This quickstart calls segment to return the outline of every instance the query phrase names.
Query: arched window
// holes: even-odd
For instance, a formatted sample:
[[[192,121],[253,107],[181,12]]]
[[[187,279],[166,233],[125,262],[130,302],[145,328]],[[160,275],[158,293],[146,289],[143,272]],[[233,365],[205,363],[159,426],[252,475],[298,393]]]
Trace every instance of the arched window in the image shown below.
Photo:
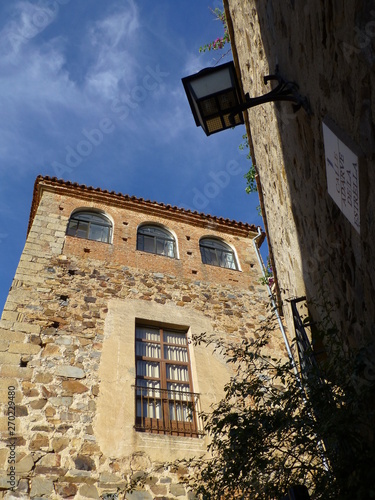
[[[152,225],[143,225],[138,228],[137,237],[137,250],[148,252],[173,258],[176,258],[176,246],[174,238],[170,232],[158,226]]]
[[[72,214],[70,218],[67,230],[67,235],[103,242],[110,243],[111,239],[112,225],[109,219],[105,216],[99,213],[92,211],[79,211]]]
[[[202,238],[200,241],[200,248],[202,261],[203,263],[217,266],[231,269],[238,270],[238,267],[234,253],[231,247],[225,243],[219,240],[211,238]]]

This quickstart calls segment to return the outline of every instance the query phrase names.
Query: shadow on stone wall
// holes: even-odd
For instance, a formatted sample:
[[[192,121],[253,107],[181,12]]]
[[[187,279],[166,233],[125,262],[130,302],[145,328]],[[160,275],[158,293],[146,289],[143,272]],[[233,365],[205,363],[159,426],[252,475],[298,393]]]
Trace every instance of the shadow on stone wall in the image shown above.
[[[375,237],[374,222],[375,210],[373,192],[375,187],[374,156],[375,77],[374,73],[375,49],[375,11],[371,1],[356,1],[335,7],[333,2],[309,2],[298,5],[292,0],[288,2],[251,0],[241,2],[255,27],[254,6],[259,19],[260,55],[258,62],[255,54],[250,55],[250,65],[254,71],[254,78],[261,80],[263,75],[258,72],[268,68],[272,72],[277,64],[283,77],[299,84],[301,93],[309,98],[313,114],[310,118],[302,109],[294,115],[289,103],[275,103],[277,126],[280,137],[273,135],[267,152],[259,149],[259,138],[262,133],[262,125],[251,124],[255,153],[265,194],[267,215],[276,261],[288,266],[286,253],[296,251],[288,247],[289,232],[295,230],[302,262],[302,273],[308,299],[318,300],[324,290],[337,310],[336,319],[341,330],[356,339],[375,335],[374,311],[375,271]],[[361,235],[354,229],[327,192],[322,121],[326,114],[357,143],[364,156],[360,163]],[[280,211],[294,220],[284,238],[280,242]],[[287,203],[275,203],[275,188],[281,198],[285,189],[290,193],[290,209]],[[272,154],[273,149],[282,152],[283,166]],[[265,120],[269,110],[264,109]],[[281,286],[285,285],[281,276]]]

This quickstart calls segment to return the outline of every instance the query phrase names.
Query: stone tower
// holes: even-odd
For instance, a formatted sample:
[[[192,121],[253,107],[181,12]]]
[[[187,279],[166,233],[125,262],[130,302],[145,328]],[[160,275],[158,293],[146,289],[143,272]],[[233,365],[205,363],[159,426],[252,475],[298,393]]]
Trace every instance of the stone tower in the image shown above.
[[[265,288],[258,283],[260,275],[252,239],[258,234],[254,226],[185,210],[162,204],[46,177],[38,177],[35,184],[27,240],[3,313],[0,328],[1,437],[0,458],[0,498],[116,498],[121,499],[194,498],[178,481],[185,470],[175,470],[161,465],[179,458],[188,458],[205,452],[208,443],[198,413],[219,400],[230,373],[224,358],[190,342],[193,335],[205,332],[240,340],[253,331],[264,315],[268,299]],[[129,482],[146,475],[145,485],[132,493],[126,493]],[[283,352],[282,337],[273,339],[272,349]]]

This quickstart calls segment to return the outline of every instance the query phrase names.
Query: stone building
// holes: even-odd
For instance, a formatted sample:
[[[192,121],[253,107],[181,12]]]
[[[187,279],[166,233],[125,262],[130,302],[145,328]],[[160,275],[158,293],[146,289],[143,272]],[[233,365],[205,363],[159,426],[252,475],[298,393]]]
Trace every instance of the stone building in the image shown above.
[[[259,189],[266,229],[285,317],[291,330],[293,322],[289,300],[306,297],[314,319],[319,321],[328,302],[333,305],[332,316],[339,329],[352,343],[373,342],[375,334],[374,312],[375,282],[375,138],[374,134],[375,114],[375,70],[375,12],[373,2],[356,0],[344,3],[332,1],[282,2],[274,0],[224,0],[236,69],[242,83],[243,91],[253,97],[268,93],[273,83],[263,83],[263,76],[274,73],[277,68],[284,80],[298,83],[300,93],[310,101],[311,114],[302,109],[295,113],[288,102],[270,103],[248,109],[245,118],[253,162],[259,175]]]
[[[192,335],[207,332],[239,341],[253,332],[265,315],[268,299],[265,287],[259,284],[260,273],[253,244],[258,228],[250,225],[46,177],[38,177],[35,184],[27,239],[3,313],[0,326],[0,373],[1,397],[0,498],[50,498],[186,499],[195,497],[178,482],[186,470],[162,465],[175,459],[192,457],[205,452],[208,443],[198,413],[219,400],[230,373],[224,359],[207,348],[191,344]],[[281,337],[273,338],[269,347],[273,354],[285,355]],[[132,493],[126,493],[129,482],[145,477],[145,484]]]

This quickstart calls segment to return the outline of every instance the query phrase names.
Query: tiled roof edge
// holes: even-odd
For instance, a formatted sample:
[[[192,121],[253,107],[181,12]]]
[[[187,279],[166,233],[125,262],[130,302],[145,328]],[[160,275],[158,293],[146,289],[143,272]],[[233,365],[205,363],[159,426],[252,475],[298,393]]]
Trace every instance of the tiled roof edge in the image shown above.
[[[39,175],[36,179],[35,183],[28,227],[29,232],[40,201],[40,188],[44,186],[69,188],[87,193],[94,193],[100,195],[110,196],[120,201],[129,201],[143,207],[154,207],[175,212],[176,214],[185,215],[189,217],[198,218],[211,221],[218,224],[238,229],[242,231],[257,232],[257,226],[250,224],[211,215],[162,203],[119,193],[78,183],[64,180],[53,177]]]

